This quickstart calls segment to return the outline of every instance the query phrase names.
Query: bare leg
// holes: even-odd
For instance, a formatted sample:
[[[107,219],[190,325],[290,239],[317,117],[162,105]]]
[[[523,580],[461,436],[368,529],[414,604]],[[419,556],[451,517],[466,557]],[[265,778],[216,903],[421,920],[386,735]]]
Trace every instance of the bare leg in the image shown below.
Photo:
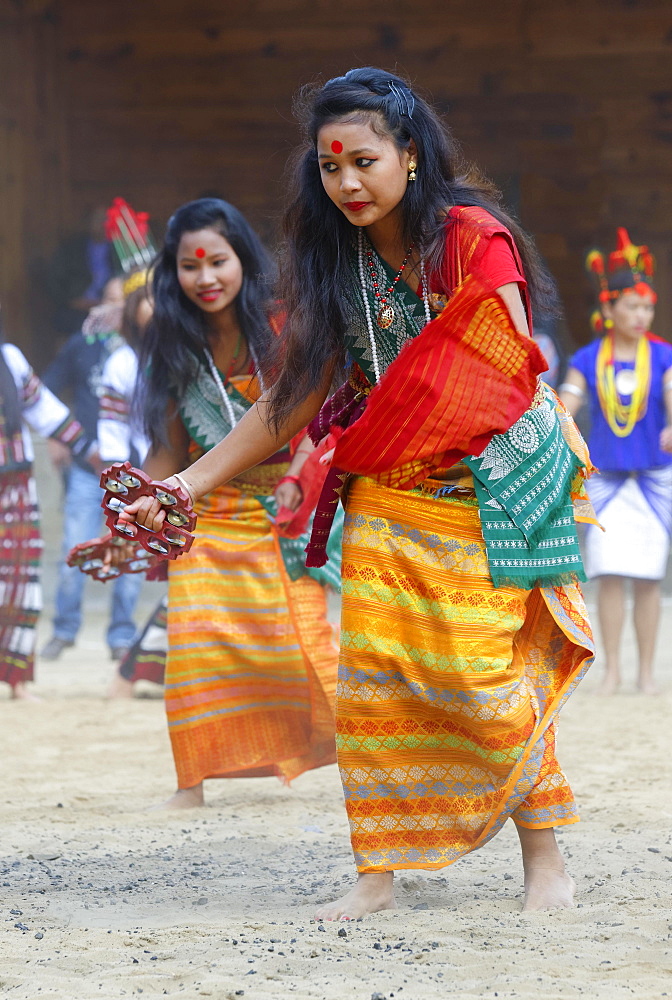
[[[323,905],[317,910],[315,920],[345,920],[358,919],[369,914],[386,909],[396,909],[396,904],[393,888],[393,882],[394,872],[387,872],[368,874],[360,874],[354,888],[343,897],[332,903]]]
[[[620,670],[620,646],[625,610],[624,578],[617,576],[604,576],[599,578],[598,589],[598,614],[606,671],[600,690],[601,694],[614,694],[621,682]]]
[[[129,699],[133,698],[134,682],[123,677],[117,672],[114,676],[109,688],[107,696],[110,699]]]
[[[203,782],[197,785],[184,789],[178,789],[168,800],[156,806],[150,807],[153,810],[168,810],[198,808],[204,806]]]
[[[633,581],[634,591],[634,622],[637,640],[639,661],[638,688],[643,694],[656,694],[658,690],[653,679],[653,671],[654,655],[660,616],[660,585],[658,581],[638,579]]]
[[[43,701],[40,697],[29,690],[25,682],[18,682],[11,686],[11,697],[15,700],[24,700],[34,702],[39,702]]]
[[[564,860],[557,845],[554,829],[530,829],[517,826],[523,858],[525,899],[523,911],[573,907],[575,884],[572,878],[566,873]]]

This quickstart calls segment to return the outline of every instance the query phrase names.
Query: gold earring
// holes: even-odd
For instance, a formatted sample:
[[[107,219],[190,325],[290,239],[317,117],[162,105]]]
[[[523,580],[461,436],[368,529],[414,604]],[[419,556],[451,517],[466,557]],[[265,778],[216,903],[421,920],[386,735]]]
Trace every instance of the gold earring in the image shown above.
[[[416,169],[417,165],[415,161],[411,159],[408,164],[408,181],[416,181]]]

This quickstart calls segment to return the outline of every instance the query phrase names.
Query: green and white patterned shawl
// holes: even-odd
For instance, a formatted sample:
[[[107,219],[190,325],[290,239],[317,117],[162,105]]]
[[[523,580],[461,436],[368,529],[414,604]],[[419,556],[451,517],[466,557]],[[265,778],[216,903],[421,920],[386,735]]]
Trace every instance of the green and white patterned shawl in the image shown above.
[[[204,451],[208,451],[222,440],[232,429],[229,417],[222,402],[220,391],[213,378],[205,359],[200,360],[192,354],[190,360],[191,367],[188,376],[188,386],[180,405],[180,415],[189,435]],[[228,381],[225,386],[237,423],[253,405]]]
[[[205,359],[200,361],[193,355],[188,387],[180,406],[180,415],[189,435],[196,444],[206,452],[222,440],[232,429],[230,418]],[[328,546],[329,559],[324,567],[305,568],[305,549],[309,541],[310,525],[306,533],[292,539],[279,536],[279,543],[286,570],[291,580],[308,574],[322,584],[329,584],[335,591],[340,591],[341,579],[341,551],[343,514],[340,510]],[[287,469],[291,457],[287,446],[269,460],[231,481],[230,485],[256,498],[268,515],[270,521],[274,521],[277,514],[277,504],[273,493],[279,479]],[[225,386],[237,422],[253,405],[230,381]]]
[[[480,456],[463,460],[473,474],[491,575],[496,586],[516,586],[524,589],[569,583],[577,579],[585,580],[571,495],[571,485],[582,463],[566,443],[556,411],[555,397],[545,385],[539,405],[533,405],[504,435],[495,435]]]

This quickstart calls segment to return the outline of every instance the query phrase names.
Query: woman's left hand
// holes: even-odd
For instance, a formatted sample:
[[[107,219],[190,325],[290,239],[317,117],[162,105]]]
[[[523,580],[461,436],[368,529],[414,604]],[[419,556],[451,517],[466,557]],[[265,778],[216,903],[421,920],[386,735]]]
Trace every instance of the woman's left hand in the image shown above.
[[[659,443],[661,450],[672,454],[672,426],[666,426],[661,432],[659,438]]]
[[[104,559],[105,567],[113,566],[117,566],[125,562],[130,561],[135,558],[138,550],[138,544],[130,541],[124,541],[117,539],[114,545],[110,545],[106,552]],[[116,542],[122,542],[118,545]]]
[[[279,507],[283,507],[293,512],[297,510],[303,499],[303,494],[301,488],[298,483],[291,481],[285,481],[279,483],[275,490],[274,495]]]

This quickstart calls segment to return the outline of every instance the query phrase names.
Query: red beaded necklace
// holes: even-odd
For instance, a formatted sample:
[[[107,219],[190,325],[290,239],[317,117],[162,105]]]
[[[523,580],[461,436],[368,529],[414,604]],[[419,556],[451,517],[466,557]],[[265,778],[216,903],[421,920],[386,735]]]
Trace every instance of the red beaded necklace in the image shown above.
[[[393,293],[397,283],[400,279],[414,248],[414,244],[411,244],[398,272],[392,283],[382,295],[379,289],[373,256],[373,252],[370,246],[366,248],[366,253],[375,297],[379,301],[380,305],[376,318],[378,326],[382,329],[386,329],[393,323],[395,316],[394,310],[392,306],[387,300]]]

